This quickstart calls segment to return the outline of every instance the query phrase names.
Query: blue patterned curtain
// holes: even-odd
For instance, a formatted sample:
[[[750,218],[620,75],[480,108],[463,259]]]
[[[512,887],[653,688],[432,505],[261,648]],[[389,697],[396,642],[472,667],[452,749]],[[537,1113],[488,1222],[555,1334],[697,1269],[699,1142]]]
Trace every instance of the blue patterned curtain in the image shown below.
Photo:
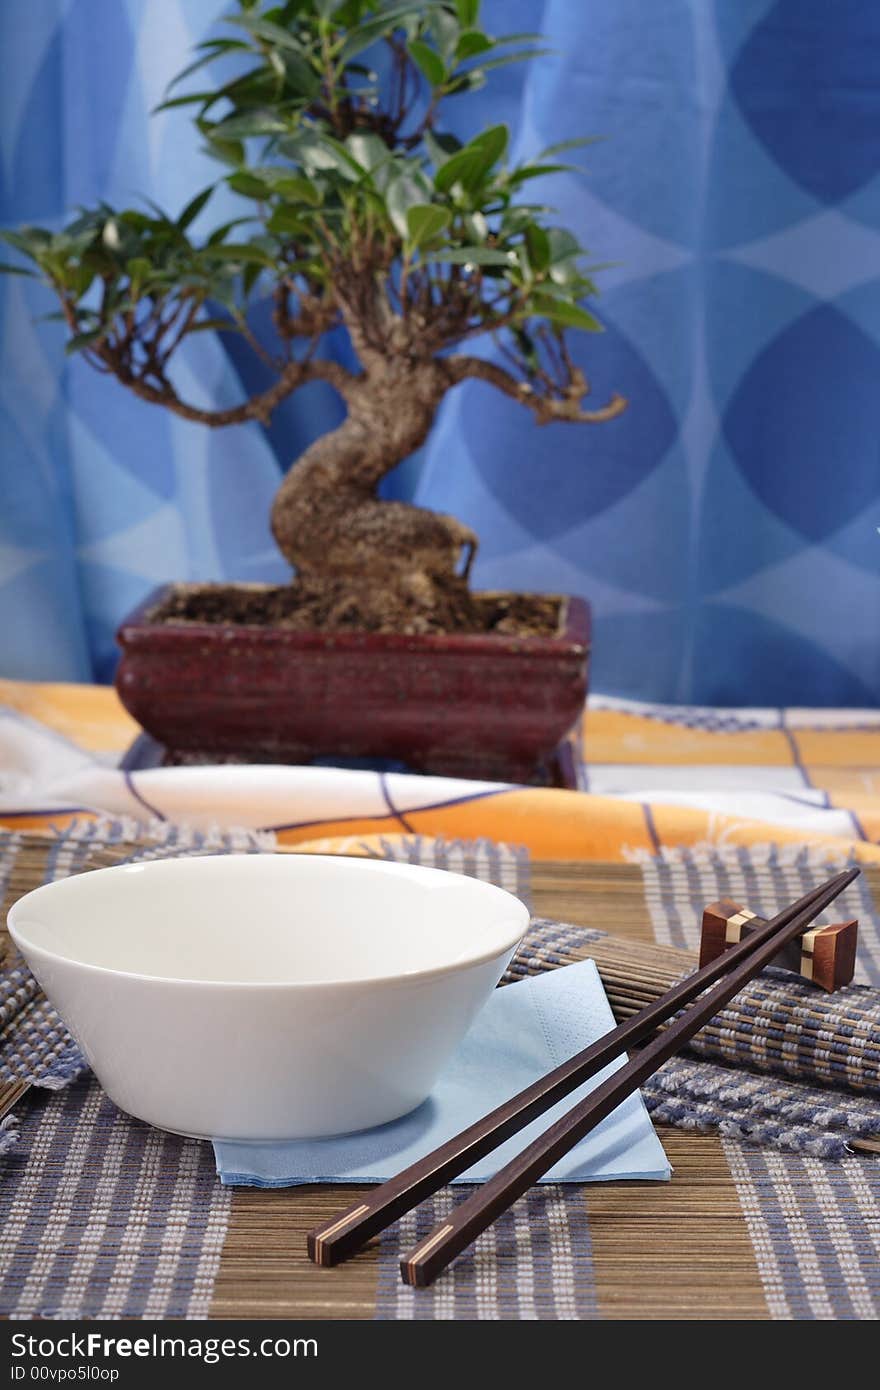
[[[539,426],[488,387],[471,383],[447,401],[429,447],[390,484],[396,492],[459,514],[482,534],[478,584],[584,593],[595,603],[595,687],[641,698],[747,704],[872,704],[880,691],[880,9],[874,0],[582,0],[483,0],[487,28],[542,30],[556,54],[530,69],[515,69],[458,110],[457,120],[509,119],[519,154],[585,131],[608,137],[588,151],[588,176],[548,179],[545,195],[602,260],[617,263],[602,275],[605,335],[576,345],[598,401],[616,388],[631,399],[628,414],[607,427]],[[2,283],[0,401],[0,674],[82,679],[112,675],[114,623],[151,585],[165,578],[282,578],[265,519],[280,470],[338,414],[333,396],[314,387],[287,405],[269,432],[248,427],[213,433],[169,418],[64,357],[57,326],[33,322],[48,306],[26,280]],[[89,4],[43,1],[0,9],[0,220],[54,223],[78,200],[130,201],[139,190],[174,210],[214,175],[179,114],[146,118],[186,51],[226,8],[223,0],[89,0]],[[184,363],[190,390],[216,402],[234,400],[245,368],[206,336]]]

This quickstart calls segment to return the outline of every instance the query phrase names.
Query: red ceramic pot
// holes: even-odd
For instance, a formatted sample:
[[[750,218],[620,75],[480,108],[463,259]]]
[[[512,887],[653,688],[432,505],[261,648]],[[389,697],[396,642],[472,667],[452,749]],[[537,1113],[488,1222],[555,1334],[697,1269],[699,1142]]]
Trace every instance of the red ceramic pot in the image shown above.
[[[154,623],[150,617],[169,590],[157,589],[122,623],[117,636],[123,652],[115,683],[124,706],[153,738],[173,752],[306,764],[318,757],[395,759],[418,772],[571,786],[574,773],[558,750],[582,712],[586,694],[590,635],[590,606],[580,598],[563,597],[558,635],[520,638],[503,635],[419,635],[300,632],[279,627],[186,623]]]

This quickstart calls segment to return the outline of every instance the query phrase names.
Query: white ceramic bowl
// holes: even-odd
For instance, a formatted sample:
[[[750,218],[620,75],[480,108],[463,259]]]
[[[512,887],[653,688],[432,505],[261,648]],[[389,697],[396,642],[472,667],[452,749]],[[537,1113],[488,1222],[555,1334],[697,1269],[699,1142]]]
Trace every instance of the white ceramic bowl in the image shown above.
[[[396,1118],[420,1104],[500,977],[527,925],[528,913],[521,901],[497,887],[453,873],[381,861],[321,856],[252,854],[163,860],[93,871],[41,887],[18,900],[8,916],[10,934],[107,1091],[119,1107],[154,1125],[192,1136],[251,1140],[317,1137],[363,1129]]]

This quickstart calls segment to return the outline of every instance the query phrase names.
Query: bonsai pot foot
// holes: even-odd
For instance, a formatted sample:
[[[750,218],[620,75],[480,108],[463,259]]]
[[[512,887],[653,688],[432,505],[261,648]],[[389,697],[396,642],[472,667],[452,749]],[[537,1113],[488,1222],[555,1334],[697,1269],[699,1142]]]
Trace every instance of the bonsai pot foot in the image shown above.
[[[483,780],[575,790],[580,786],[577,771],[576,741],[580,729],[574,729],[570,738],[565,739],[549,757],[537,763],[528,763],[520,759],[500,760],[488,764],[479,757],[431,760],[428,767],[400,765],[393,770],[479,781]],[[164,766],[208,765],[218,763],[266,762],[265,756],[219,756],[207,750],[176,750],[166,748],[146,734],[141,734],[126,752],[121,765],[128,772]],[[294,765],[314,765],[317,759],[309,750],[286,750],[285,757],[270,759]],[[322,756],[319,761],[334,766],[334,754]],[[367,765],[370,760],[356,760],[359,766]],[[382,771],[380,760],[376,760],[378,770]]]

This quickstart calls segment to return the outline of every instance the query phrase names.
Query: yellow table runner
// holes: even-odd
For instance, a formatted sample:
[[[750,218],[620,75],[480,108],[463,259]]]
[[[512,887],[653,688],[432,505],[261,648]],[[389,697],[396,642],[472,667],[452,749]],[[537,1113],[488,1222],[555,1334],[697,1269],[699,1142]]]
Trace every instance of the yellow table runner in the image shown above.
[[[234,769],[216,803],[215,821],[274,830],[282,846],[314,848],[331,839],[353,848],[393,832],[470,839],[485,837],[522,845],[542,859],[621,861],[674,846],[813,845],[823,858],[853,856],[861,862],[880,863],[880,711],[702,709],[655,706],[598,698],[590,702],[583,724],[583,792],[432,779],[429,789],[422,778],[290,768],[286,784],[275,778],[268,801],[264,769]],[[100,760],[104,787],[115,755],[121,755],[140,730],[122,708],[113,688],[0,681],[0,705],[48,728]],[[0,824],[39,830],[101,812],[186,821],[192,814],[190,791],[178,780],[170,800],[164,793],[174,780],[161,770],[136,774],[90,804],[87,796],[67,810],[51,797],[18,805],[13,794],[0,801]],[[199,787],[199,815],[207,815],[219,782]]]

